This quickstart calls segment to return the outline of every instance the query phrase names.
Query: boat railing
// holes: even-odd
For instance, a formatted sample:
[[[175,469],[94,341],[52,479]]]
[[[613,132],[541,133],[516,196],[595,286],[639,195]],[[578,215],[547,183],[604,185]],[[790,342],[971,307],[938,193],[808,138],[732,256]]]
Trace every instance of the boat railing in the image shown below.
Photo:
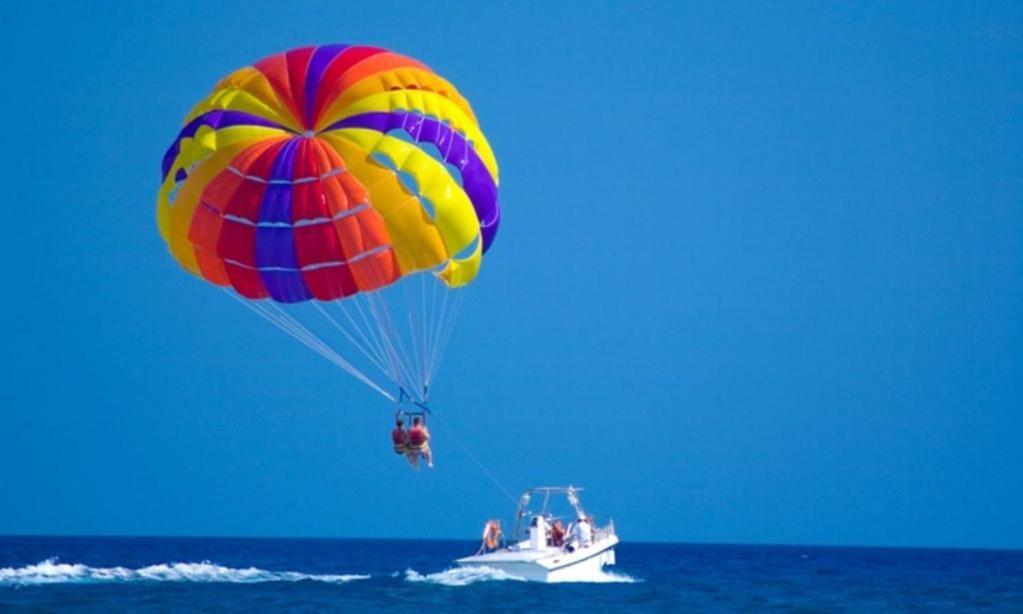
[[[615,528],[613,519],[608,516],[596,516],[594,519],[594,541],[600,541],[615,535]],[[606,522],[598,522],[598,520],[605,520]]]

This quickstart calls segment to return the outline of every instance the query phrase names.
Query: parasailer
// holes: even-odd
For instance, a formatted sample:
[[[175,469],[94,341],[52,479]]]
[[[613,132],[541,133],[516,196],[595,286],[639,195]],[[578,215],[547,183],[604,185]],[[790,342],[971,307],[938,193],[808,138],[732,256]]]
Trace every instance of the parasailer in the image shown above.
[[[274,55],[229,74],[186,116],[183,127],[164,156],[157,208],[158,229],[174,258],[188,271],[228,291],[231,296],[388,399],[399,403],[406,396],[423,407],[464,297],[461,289],[474,280],[496,235],[500,217],[497,161],[467,100],[451,84],[414,59],[376,47],[340,44],[300,48]],[[417,453],[431,463],[428,430],[408,430],[410,450],[423,431],[427,433]]]
[[[412,418],[412,425],[408,431],[408,458],[413,468],[418,468],[420,457],[424,460],[429,468],[433,468],[433,456],[430,444],[430,433],[425,423],[425,415],[423,416],[416,416]]]
[[[396,419],[396,425],[391,433],[391,437],[394,448],[394,453],[402,455],[407,455],[409,451],[408,447],[409,443],[409,437],[408,432],[404,427],[404,422],[400,415]]]

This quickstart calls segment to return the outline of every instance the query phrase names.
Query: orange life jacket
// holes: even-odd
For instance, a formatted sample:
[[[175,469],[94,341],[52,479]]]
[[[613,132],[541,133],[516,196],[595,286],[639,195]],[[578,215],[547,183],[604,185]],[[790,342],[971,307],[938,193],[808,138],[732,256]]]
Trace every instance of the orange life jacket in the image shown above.
[[[495,522],[488,522],[485,526],[483,538],[487,548],[491,550],[497,549],[499,545],[499,537],[501,533],[499,525]]]

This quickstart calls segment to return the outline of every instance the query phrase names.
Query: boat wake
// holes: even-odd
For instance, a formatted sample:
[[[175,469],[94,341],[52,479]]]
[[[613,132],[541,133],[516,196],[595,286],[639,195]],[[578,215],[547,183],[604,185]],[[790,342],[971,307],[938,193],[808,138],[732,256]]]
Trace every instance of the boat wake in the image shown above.
[[[570,580],[555,580],[551,583],[636,583],[642,581],[622,573],[618,573],[604,570],[584,577]]]
[[[500,570],[487,567],[458,567],[431,574],[421,574],[411,569],[405,571],[405,581],[427,583],[448,586],[465,586],[480,582],[497,581],[525,581],[525,579]],[[559,583],[635,583],[641,581],[624,574],[605,571],[601,571],[585,577],[571,580],[555,581]]]
[[[479,582],[496,581],[526,581],[523,579],[500,570],[484,567],[468,567],[464,568],[453,568],[435,573],[423,575],[411,569],[407,569],[405,573],[405,579],[410,582],[417,582],[450,586],[465,586]]]
[[[247,583],[312,581],[338,584],[356,580],[368,579],[370,575],[346,574],[311,574],[289,571],[272,571],[251,567],[242,569],[222,566],[205,561],[198,563],[174,563],[153,565],[134,569],[123,567],[92,567],[87,565],[61,563],[54,559],[48,559],[37,564],[16,568],[0,568],[0,586],[19,586],[59,584],[175,582],[220,583]]]
[[[313,574],[291,571],[272,571],[254,567],[235,568],[218,565],[210,562],[157,564],[138,568],[116,567],[94,567],[79,563],[67,564],[52,558],[36,564],[15,568],[0,568],[0,587],[10,587],[69,584],[156,583],[160,582],[253,584],[258,583],[310,581],[337,584],[370,579],[370,574]],[[501,570],[484,567],[458,567],[424,575],[410,568],[404,572],[404,581],[452,587],[466,586],[482,582],[503,581],[525,582],[524,579]],[[603,571],[573,582],[616,583],[631,583],[639,581],[624,574]]]

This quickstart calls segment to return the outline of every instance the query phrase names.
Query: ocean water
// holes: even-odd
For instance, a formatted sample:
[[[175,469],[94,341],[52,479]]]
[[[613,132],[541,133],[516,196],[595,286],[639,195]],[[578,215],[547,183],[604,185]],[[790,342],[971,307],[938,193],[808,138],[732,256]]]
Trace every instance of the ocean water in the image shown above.
[[[469,541],[198,538],[0,537],[0,611],[73,609],[104,611],[267,611],[271,610],[478,611],[537,609],[543,611],[639,611],[789,609],[808,611],[978,610],[1023,612],[1023,551],[859,548],[621,543],[617,550],[618,565],[592,582],[549,585],[527,583],[498,573],[451,569],[450,560],[474,551],[476,544]]]

